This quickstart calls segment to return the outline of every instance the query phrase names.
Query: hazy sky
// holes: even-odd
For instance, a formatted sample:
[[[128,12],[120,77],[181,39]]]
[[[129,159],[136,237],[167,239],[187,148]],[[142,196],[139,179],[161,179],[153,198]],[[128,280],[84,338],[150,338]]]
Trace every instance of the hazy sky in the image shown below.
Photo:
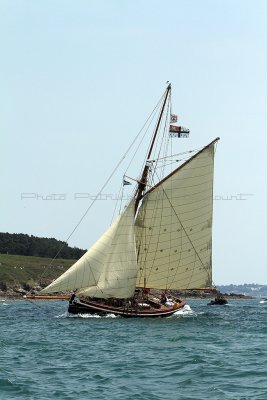
[[[0,80],[1,184],[0,231],[66,239],[90,203],[90,197],[96,194],[140,128],[162,94],[167,80],[171,81],[173,90],[172,105],[181,118],[181,124],[191,129],[190,138],[174,141],[177,151],[203,146],[219,135],[221,139],[217,147],[215,168],[213,262],[214,280],[216,284],[253,282],[267,284],[266,228],[267,112],[267,1],[225,0],[108,0],[104,1],[76,0],[0,0]],[[107,199],[97,203],[68,242],[85,249],[95,241],[110,223],[115,200]],[[122,170],[103,192],[115,197],[121,182]],[[43,200],[49,195],[62,195],[63,200]],[[139,164],[143,161],[144,153],[139,153]],[[84,193],[83,198],[78,198],[77,193]],[[131,173],[137,176],[140,170]]]

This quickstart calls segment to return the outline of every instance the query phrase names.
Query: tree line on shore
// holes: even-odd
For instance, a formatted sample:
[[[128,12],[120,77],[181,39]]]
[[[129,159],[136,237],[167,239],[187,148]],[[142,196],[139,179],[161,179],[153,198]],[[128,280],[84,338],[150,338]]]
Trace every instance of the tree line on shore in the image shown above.
[[[41,257],[54,258],[60,249],[59,257],[66,259],[78,259],[87,251],[75,247],[71,247],[66,243],[62,241],[57,240],[53,238],[42,238],[31,235],[23,234],[22,233],[16,234],[4,233],[0,233],[0,253],[3,254],[19,255]]]

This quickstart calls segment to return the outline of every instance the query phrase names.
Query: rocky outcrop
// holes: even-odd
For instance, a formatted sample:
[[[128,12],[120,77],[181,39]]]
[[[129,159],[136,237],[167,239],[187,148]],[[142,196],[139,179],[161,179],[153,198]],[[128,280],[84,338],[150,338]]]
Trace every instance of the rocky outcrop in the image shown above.
[[[24,284],[23,286],[17,284],[8,286],[2,285],[2,288],[0,290],[0,298],[17,299],[23,299],[25,295],[29,294],[38,295],[42,288],[37,282],[32,282],[32,285],[27,284],[27,288]],[[172,290],[168,292],[169,294],[179,298],[192,299],[199,299],[208,300],[213,299],[216,295],[217,291],[193,290]],[[230,293],[232,294],[223,293],[223,297],[230,300],[233,299],[251,299],[254,297],[241,294]]]

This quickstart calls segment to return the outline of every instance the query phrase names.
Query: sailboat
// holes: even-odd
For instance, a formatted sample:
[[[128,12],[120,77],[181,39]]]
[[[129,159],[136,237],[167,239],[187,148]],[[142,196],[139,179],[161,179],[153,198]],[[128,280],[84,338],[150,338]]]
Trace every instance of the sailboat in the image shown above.
[[[72,292],[68,309],[69,314],[94,314],[105,315],[109,313],[124,317],[168,317],[185,307],[185,300],[175,297],[175,291],[183,289],[210,288],[212,284],[212,226],[214,150],[218,138],[196,152],[171,171],[157,179],[156,168],[159,162],[166,159],[158,154],[157,158],[153,158],[158,141],[159,130],[174,120],[171,111],[171,84],[168,84],[162,98],[156,123],[143,168],[130,201],[106,231],[80,259],[68,270],[41,291],[45,293],[61,293]],[[187,137],[189,130],[169,124],[168,141],[171,136],[169,132],[175,132],[176,137]],[[166,125],[166,117],[171,119]]]

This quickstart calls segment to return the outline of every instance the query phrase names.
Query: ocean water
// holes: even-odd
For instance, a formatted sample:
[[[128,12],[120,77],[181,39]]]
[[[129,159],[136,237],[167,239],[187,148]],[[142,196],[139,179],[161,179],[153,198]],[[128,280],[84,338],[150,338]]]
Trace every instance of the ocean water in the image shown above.
[[[87,399],[98,400],[147,400],[240,399],[267,400],[267,305],[259,304],[259,300],[243,301],[232,301],[228,306],[207,306],[207,301],[189,301],[192,310],[166,319],[136,319],[84,317],[66,317],[67,301],[42,301],[44,302],[14,301],[0,302],[0,321],[1,327],[0,350],[0,399],[6,400],[83,400]]]

